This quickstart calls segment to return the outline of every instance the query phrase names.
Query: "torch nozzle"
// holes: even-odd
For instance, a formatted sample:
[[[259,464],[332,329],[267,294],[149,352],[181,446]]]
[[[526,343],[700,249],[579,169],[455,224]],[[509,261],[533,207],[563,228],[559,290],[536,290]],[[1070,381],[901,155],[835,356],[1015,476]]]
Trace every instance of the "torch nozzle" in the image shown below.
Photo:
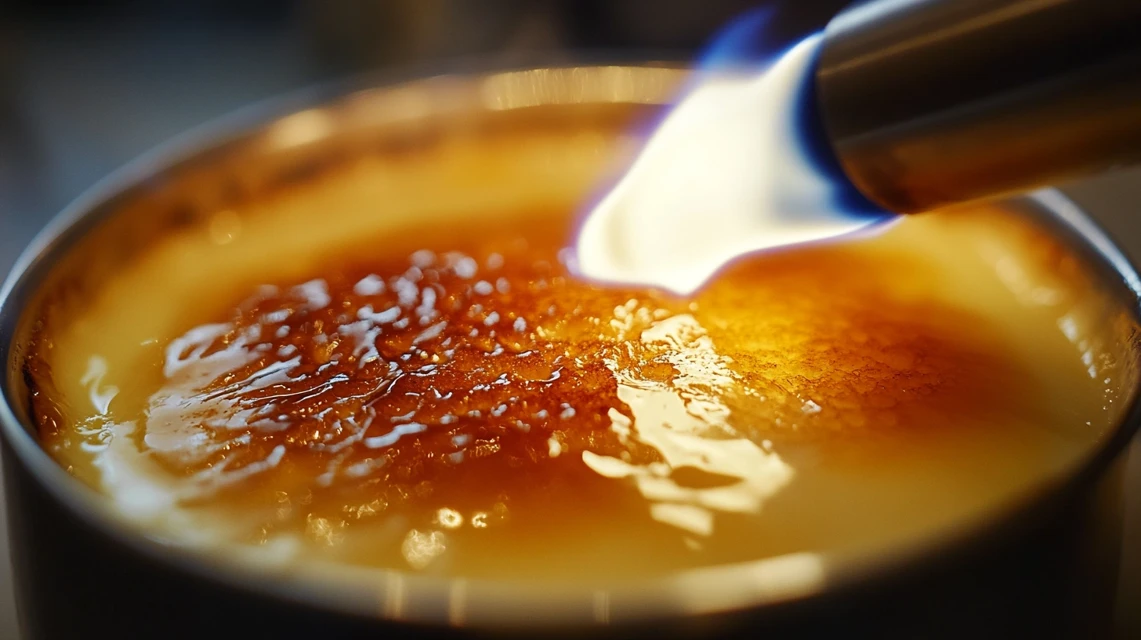
[[[864,195],[891,212],[914,213],[1028,190],[1141,161],[1141,2],[1130,0],[872,0],[849,7],[828,24],[817,65],[816,82],[823,125],[846,175]]]

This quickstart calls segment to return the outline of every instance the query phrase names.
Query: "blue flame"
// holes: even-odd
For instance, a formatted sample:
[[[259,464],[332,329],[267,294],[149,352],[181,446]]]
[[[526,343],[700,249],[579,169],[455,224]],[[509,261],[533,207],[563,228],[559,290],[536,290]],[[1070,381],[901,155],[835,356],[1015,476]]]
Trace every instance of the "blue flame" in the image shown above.
[[[819,98],[814,75],[807,75],[803,80],[796,99],[797,107],[794,125],[803,152],[806,158],[820,174],[828,178],[834,184],[833,203],[837,210],[855,216],[868,218],[869,222],[889,219],[895,215],[868,199],[854,186],[845,173],[825,130],[819,106]],[[819,58],[819,49],[814,57]],[[816,68],[815,59],[812,66]]]
[[[711,42],[699,58],[698,69],[706,71],[746,67],[761,68],[772,62],[793,45],[798,38],[792,40],[777,37],[770,28],[779,10],[775,4],[754,9],[740,16],[723,29]]]
[[[788,34],[775,27],[782,15],[782,3],[773,3],[751,10],[737,17],[718,33],[700,56],[697,71],[686,88],[697,86],[709,75],[729,72],[760,73],[798,44],[807,39],[824,35],[818,30]],[[867,218],[870,223],[891,218],[893,214],[880,207],[858,191],[847,177],[824,128],[814,75],[809,74],[804,77],[796,99],[798,116],[794,123],[802,152],[815,169],[835,184],[834,205],[838,212],[861,218]],[[814,56],[819,57],[819,49]]]
[[[582,275],[601,281],[652,285],[688,294],[727,263],[744,254],[859,235],[883,229],[893,216],[862,195],[846,176],[825,131],[818,106],[815,71],[823,37],[819,31],[797,36],[780,35],[773,22],[781,16],[775,5],[748,12],[725,29],[708,48],[673,109],[662,117],[643,151],[621,180],[598,202],[583,223],[572,268]]]

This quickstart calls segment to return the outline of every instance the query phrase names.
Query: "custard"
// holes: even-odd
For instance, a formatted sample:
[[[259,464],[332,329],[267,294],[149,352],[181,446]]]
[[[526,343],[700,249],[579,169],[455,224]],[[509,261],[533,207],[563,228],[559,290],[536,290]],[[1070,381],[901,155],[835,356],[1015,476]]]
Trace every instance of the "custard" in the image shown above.
[[[1075,465],[1108,432],[1117,415],[1118,364],[1100,348],[1096,299],[1079,259],[1029,217],[1001,206],[904,218],[865,237],[750,256],[737,261],[689,298],[650,289],[604,286],[577,278],[565,266],[579,213],[631,142],[607,125],[563,130],[555,119],[527,127],[453,132],[411,149],[365,154],[167,233],[85,292],[47,301],[27,362],[40,438],[47,451],[74,475],[107,495],[124,517],[170,544],[245,549],[290,566],[318,563],[492,579],[609,582],[791,554],[837,557],[877,553],[977,523]]]

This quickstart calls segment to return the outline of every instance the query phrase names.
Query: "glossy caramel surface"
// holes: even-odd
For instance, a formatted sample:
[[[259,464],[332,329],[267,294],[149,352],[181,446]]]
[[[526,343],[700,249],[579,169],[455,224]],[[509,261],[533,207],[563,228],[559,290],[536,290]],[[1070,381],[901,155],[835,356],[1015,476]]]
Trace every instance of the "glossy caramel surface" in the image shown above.
[[[202,227],[180,231],[119,272],[75,309],[48,315],[30,361],[43,445],[73,473],[107,493],[128,517],[178,545],[238,545],[288,563],[325,562],[497,579],[609,581],[792,553],[869,554],[974,522],[1029,491],[1083,456],[1112,423],[1115,363],[1099,357],[1082,311],[1084,282],[1072,256],[1044,231],[1002,209],[906,219],[872,237],[745,258],[689,299],[648,290],[602,287],[574,278],[564,266],[578,208],[613,149],[606,136],[527,133],[524,143],[476,136],[393,160],[363,161],[245,209],[221,211]],[[322,236],[324,226],[354,229],[352,236]],[[414,214],[439,198],[430,217]]]

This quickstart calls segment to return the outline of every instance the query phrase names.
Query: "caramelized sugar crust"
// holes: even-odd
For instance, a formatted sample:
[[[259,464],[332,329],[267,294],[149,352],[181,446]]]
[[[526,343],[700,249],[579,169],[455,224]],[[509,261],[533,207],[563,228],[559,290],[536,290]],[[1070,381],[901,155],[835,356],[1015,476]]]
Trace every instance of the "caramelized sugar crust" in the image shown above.
[[[465,121],[443,135],[430,126],[401,147],[369,151],[235,200],[227,186],[240,168],[207,173],[163,199],[148,192],[122,222],[77,253],[44,303],[25,366],[43,446],[73,474],[105,492],[128,519],[172,541],[194,545],[243,542],[290,562],[313,559],[449,575],[556,580],[625,578],[797,552],[874,551],[978,517],[1074,459],[1112,423],[1118,367],[1094,335],[1105,322],[1079,295],[1089,287],[1079,260],[1045,230],[999,209],[909,218],[875,237],[748,257],[729,267],[691,299],[648,290],[601,287],[569,276],[562,253],[574,237],[569,211],[607,177],[604,165],[633,151],[622,124],[536,112],[532,125],[505,111],[499,129],[486,131]],[[186,193],[193,193],[177,228],[134,234],[133,223],[166,223]]]
[[[161,380],[150,396],[133,443],[168,473],[184,479],[176,497],[184,505],[225,510],[247,542],[266,543],[282,536],[300,536],[329,556],[353,563],[474,574],[509,574],[494,557],[541,559],[543,567],[515,567],[514,573],[651,571],[756,557],[758,549],[710,536],[728,520],[755,514],[823,449],[830,467],[843,467],[848,456],[883,461],[913,453],[917,445],[1011,414],[1031,414],[1020,372],[984,321],[918,293],[939,277],[915,259],[835,246],[743,259],[691,301],[649,291],[596,286],[570,277],[562,259],[570,220],[537,212],[460,221],[449,228],[403,234],[328,257],[314,279],[263,286],[229,305],[232,310],[164,345]],[[754,518],[736,529],[764,540],[769,526]],[[796,526],[772,543],[771,551],[795,550]],[[45,425],[56,423],[51,404],[43,397],[36,407]],[[47,443],[67,441],[67,430],[47,429]]]

